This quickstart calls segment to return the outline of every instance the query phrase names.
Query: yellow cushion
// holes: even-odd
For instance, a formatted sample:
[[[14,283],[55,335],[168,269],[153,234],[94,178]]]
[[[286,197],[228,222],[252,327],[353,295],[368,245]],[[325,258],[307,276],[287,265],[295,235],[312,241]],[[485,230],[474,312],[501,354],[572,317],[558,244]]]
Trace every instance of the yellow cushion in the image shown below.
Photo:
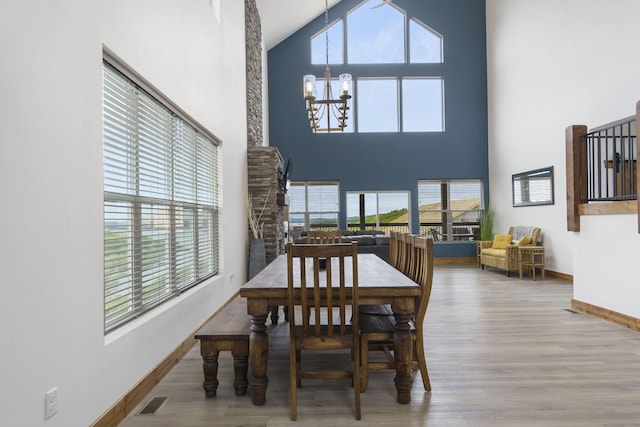
[[[530,245],[532,242],[532,238],[527,236],[525,236],[516,243],[517,246],[521,246]]]
[[[484,255],[487,255],[499,257],[506,257],[506,250],[504,249],[484,248],[486,249],[482,249],[481,253]]]
[[[512,239],[512,235],[504,235],[496,234],[492,243],[492,248],[495,249],[505,249],[507,245],[511,243]]]

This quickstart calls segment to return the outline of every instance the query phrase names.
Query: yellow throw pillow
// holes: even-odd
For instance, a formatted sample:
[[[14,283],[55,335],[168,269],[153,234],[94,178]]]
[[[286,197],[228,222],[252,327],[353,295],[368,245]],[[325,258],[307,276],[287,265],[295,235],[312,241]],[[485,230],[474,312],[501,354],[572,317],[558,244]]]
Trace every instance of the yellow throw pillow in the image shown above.
[[[495,234],[494,239],[491,247],[495,249],[505,249],[507,245],[511,243],[512,239],[512,235],[505,235]]]
[[[527,236],[525,236],[516,243],[517,246],[521,246],[530,245],[532,242],[532,238]]]

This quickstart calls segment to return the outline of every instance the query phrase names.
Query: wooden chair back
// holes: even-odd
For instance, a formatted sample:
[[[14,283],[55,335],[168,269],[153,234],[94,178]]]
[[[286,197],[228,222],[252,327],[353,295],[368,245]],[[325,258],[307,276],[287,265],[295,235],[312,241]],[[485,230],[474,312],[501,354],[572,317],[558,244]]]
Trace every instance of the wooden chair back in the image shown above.
[[[297,419],[297,387],[301,387],[301,378],[351,378],[354,386],[356,419],[360,419],[360,367],[358,295],[358,273],[357,242],[341,244],[288,244],[287,253],[288,297],[290,336],[290,360],[291,420]],[[334,351],[339,349],[346,349],[350,350],[345,356],[351,364],[351,369],[327,365],[321,368],[306,369],[302,362],[302,350],[329,350]],[[327,259],[324,263],[325,267],[321,268],[321,259]]]
[[[411,277],[410,273],[412,268],[412,251],[413,235],[406,233],[398,233],[398,265],[396,268],[407,276]]]
[[[342,243],[342,235],[340,230],[334,230],[330,231],[307,231],[307,244],[331,244]]]
[[[432,288],[434,263],[433,260],[433,238],[415,237],[414,244],[416,260],[416,270],[414,279],[421,287],[421,295],[415,308],[415,318],[416,328],[421,331],[421,326],[425,316]]]
[[[390,234],[389,245],[389,264],[396,268],[398,267],[398,232],[394,231],[390,231],[389,236]]]
[[[404,273],[406,267],[407,257],[407,250],[406,245],[407,233],[401,233],[401,232],[397,234],[397,262],[396,269]]]
[[[407,235],[405,241],[406,248],[407,254],[407,259],[404,274],[409,277],[415,281],[415,277],[417,269],[417,261],[415,246],[415,240],[417,236],[413,235]]]

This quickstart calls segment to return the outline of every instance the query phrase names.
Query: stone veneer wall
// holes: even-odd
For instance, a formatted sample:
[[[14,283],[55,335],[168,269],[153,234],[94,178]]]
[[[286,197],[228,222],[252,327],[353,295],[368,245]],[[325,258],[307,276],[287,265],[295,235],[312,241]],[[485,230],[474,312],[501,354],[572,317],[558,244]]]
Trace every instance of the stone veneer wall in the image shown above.
[[[249,146],[259,146],[263,145],[263,121],[262,98],[262,52],[261,23],[259,14],[255,0],[245,0],[245,20],[246,56],[247,100],[247,141]]]
[[[280,175],[283,169],[283,160],[276,147],[268,147],[249,146],[248,151],[248,178],[249,194],[252,199],[252,203],[257,217],[264,206],[261,220],[264,224],[264,234],[266,258],[268,264],[280,254],[285,253],[284,207],[277,204],[277,196],[280,190]]]
[[[263,146],[262,73],[262,42],[260,17],[255,0],[245,0],[246,73],[247,85],[247,135],[248,193],[252,198],[253,208],[259,213],[265,205],[261,220],[264,224],[264,234],[266,257],[267,264],[284,252],[285,232],[284,223],[285,219],[283,206],[279,206],[277,202],[277,195],[280,190],[280,178],[283,168],[283,160],[278,150],[274,147]],[[252,237],[248,222],[248,236]]]

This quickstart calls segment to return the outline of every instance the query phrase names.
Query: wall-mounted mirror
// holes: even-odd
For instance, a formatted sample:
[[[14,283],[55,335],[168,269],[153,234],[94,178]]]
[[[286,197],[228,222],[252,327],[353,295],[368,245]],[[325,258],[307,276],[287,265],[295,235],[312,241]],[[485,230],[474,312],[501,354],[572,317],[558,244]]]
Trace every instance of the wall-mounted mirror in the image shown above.
[[[554,203],[553,166],[525,172],[512,175],[512,185],[513,207],[523,206],[544,205],[554,204]]]

